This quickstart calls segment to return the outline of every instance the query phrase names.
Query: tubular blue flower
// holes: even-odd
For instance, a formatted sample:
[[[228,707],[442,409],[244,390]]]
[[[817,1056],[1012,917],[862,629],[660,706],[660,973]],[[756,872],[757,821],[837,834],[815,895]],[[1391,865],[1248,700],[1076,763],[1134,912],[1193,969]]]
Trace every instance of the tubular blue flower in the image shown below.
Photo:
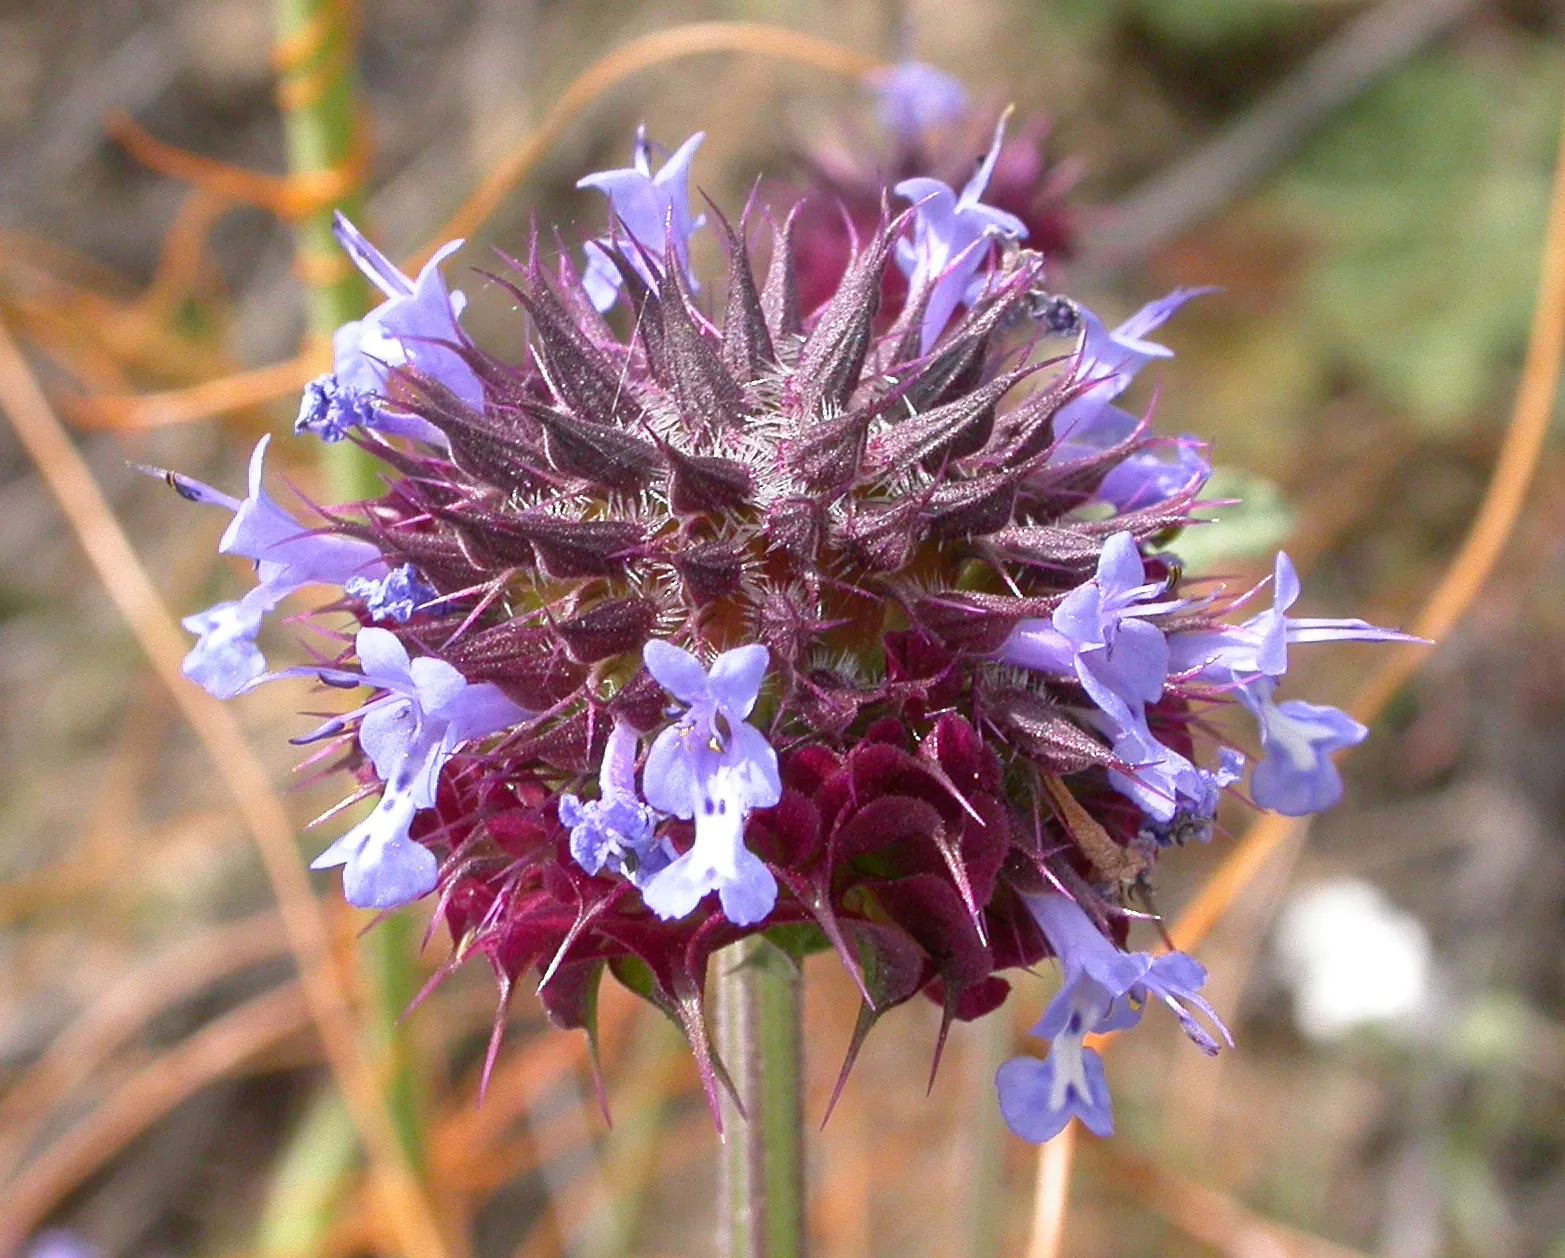
[[[1094,497],[1113,506],[1119,514],[1156,506],[1182,493],[1195,491],[1209,479],[1212,469],[1202,452],[1204,446],[1193,438],[1181,437],[1175,443],[1174,459],[1171,463],[1148,449],[1130,455],[1105,476],[1094,493]]]
[[[1071,377],[1077,394],[1053,416],[1054,431],[1060,443],[1051,459],[1057,463],[1068,462],[1117,443],[1132,432],[1138,421],[1109,405],[1127,389],[1140,369],[1153,360],[1173,357],[1173,350],[1145,339],[1192,298],[1217,290],[1210,288],[1178,289],[1145,306],[1111,331],[1089,309],[1078,307],[1082,338]]]
[[[1159,741],[1151,731],[1143,711],[1123,705],[1100,713],[1099,723],[1111,741],[1113,755],[1132,769],[1129,773],[1110,768],[1108,775],[1111,786],[1138,805],[1153,827],[1178,826],[1181,818],[1209,821],[1214,814],[1222,788],[1236,780],[1228,774],[1229,761],[1220,753],[1219,768],[1215,772],[1195,765],[1188,758]]]
[[[1330,753],[1359,744],[1368,735],[1368,728],[1337,708],[1296,700],[1274,702],[1275,680],[1260,676],[1237,690],[1238,698],[1255,717],[1261,732],[1263,758],[1252,771],[1250,793],[1259,806],[1291,817],[1323,812],[1340,802],[1344,786]]]
[[[1146,619],[1185,607],[1185,600],[1158,600],[1165,586],[1147,582],[1144,563],[1132,533],[1113,533],[1104,545],[1095,576],[1066,595],[1050,619],[1021,619],[994,657],[1002,662],[1077,678],[1098,709],[1098,721],[1110,739],[1115,756],[1135,772],[1110,771],[1110,782],[1158,823],[1170,823],[1181,809],[1201,809],[1214,794],[1213,776],[1157,740],[1146,722],[1145,707],[1162,696],[1168,672],[1168,645],[1162,630]]]
[[[345,594],[363,601],[372,619],[378,622],[389,618],[404,624],[418,611],[437,599],[437,593],[422,581],[412,564],[404,564],[378,578],[353,577],[343,584]]]
[[[1162,631],[1145,618],[1183,607],[1183,602],[1154,601],[1164,590],[1163,584],[1147,582],[1144,563],[1133,535],[1126,530],[1109,536],[1101,553],[1094,578],[1071,591],[1055,610],[1051,619],[1031,618],[1020,620],[996,655],[1003,662],[1077,677],[1092,699],[1105,710],[1116,710],[1121,703],[1135,710],[1161,697],[1168,670],[1168,644]]]
[[[654,290],[657,282],[642,256],[642,250],[662,258],[666,240],[671,234],[675,255],[692,293],[699,288],[689,268],[688,241],[704,223],[704,216],[692,218],[689,202],[688,179],[692,158],[706,136],[697,131],[672,153],[654,176],[651,169],[651,146],[642,127],[637,130],[631,167],[592,173],[577,181],[577,188],[596,188],[608,196],[612,214],[622,229],[589,244],[582,282],[592,303],[600,311],[608,310],[616,299],[622,279],[607,254],[615,248]]]
[[[340,441],[354,425],[441,445],[446,439],[431,423],[381,402],[391,368],[412,367],[442,385],[469,407],[481,411],[485,402],[481,383],[469,364],[448,343],[460,343],[459,317],[466,304],[462,294],[449,292],[438,266],[465,242],[454,240],[436,251],[414,280],[409,278],[375,247],[339,212],[334,219],[334,233],[357,267],[388,299],[363,319],[344,324],[333,336],[334,370],[307,385],[294,430],[315,433],[327,442]]]
[[[261,584],[240,600],[223,602],[181,619],[181,625],[199,639],[183,660],[182,673],[218,699],[231,699],[243,692],[245,687],[265,672],[266,664],[263,654],[255,644],[265,613],[273,609],[287,594]]]
[[[1190,1009],[1197,1009],[1212,1022],[1226,1043],[1233,1044],[1224,1025],[1199,993],[1207,978],[1204,968],[1190,956],[1176,952],[1158,956],[1121,952],[1103,934],[1076,902],[1059,893],[1024,897],[1028,907],[1062,966],[1062,986],[1030,1033],[1052,1041],[1048,1060],[1023,1057],[1004,1063],[997,1075],[1001,1111],[1013,1133],[1036,1143],[1052,1138],[1075,1116],[1100,1137],[1113,1134],[1111,1101],[1099,1056],[1084,1044],[1088,1035],[1124,1029],[1135,1024],[1154,995],[1168,1005],[1195,1044],[1210,1055],[1218,1051],[1218,1040],[1199,1023]]]
[[[1194,840],[1204,843],[1210,841],[1222,790],[1240,781],[1244,774],[1245,756],[1235,749],[1225,746],[1218,749],[1218,766],[1216,770],[1193,769],[1194,776],[1176,772],[1170,784],[1176,803],[1174,814],[1165,821],[1148,815],[1139,832],[1139,837],[1160,847],[1177,846]]]
[[[1287,671],[1289,643],[1306,644],[1336,641],[1419,642],[1423,640],[1400,631],[1378,627],[1360,619],[1293,618],[1285,615],[1300,596],[1301,588],[1294,566],[1285,552],[1277,553],[1273,574],[1274,605],[1240,624],[1170,635],[1170,671],[1190,678],[1219,684],[1236,681],[1242,684],[1257,677],[1281,678]]]
[[[337,373],[324,373],[305,385],[294,427],[296,433],[312,433],[325,443],[332,444],[345,439],[353,427],[375,428],[378,410],[373,394],[362,392],[340,382]],[[344,346],[357,334],[358,324],[349,324],[355,331],[343,341]],[[343,371],[347,372],[348,366],[343,362]]]
[[[921,332],[921,350],[927,354],[959,305],[974,300],[983,283],[978,275],[996,238],[1023,239],[1029,230],[1017,216],[981,202],[1003,145],[1006,117],[1000,118],[990,149],[959,195],[950,186],[933,177],[921,176],[900,181],[893,190],[915,206],[913,238],[897,242],[897,262],[908,279],[911,293],[929,292]]]
[[[642,886],[644,901],[658,916],[671,920],[687,916],[707,893],[717,890],[724,915],[737,926],[751,925],[765,918],[775,903],[778,885],[772,873],[742,842],[748,812],[778,804],[782,794],[776,754],[761,732],[744,722],[754,706],[769,663],[768,649],[756,643],[721,653],[708,673],[693,654],[657,639],[644,646],[643,659],[650,674],[688,710],[656,738],[643,770],[645,801],[663,813],[695,821],[694,845]]]
[[[1202,453],[1205,444],[1187,435],[1174,440],[1174,457],[1171,463],[1154,450],[1144,449],[1126,457],[1105,475],[1093,492],[1093,497],[1123,513],[1156,505],[1182,492],[1196,489],[1211,476],[1211,466]],[[1106,403],[1090,414],[1078,409],[1068,432],[1058,422],[1055,431],[1063,434],[1047,459],[1053,467],[1095,457],[1133,437],[1145,422],[1117,406]]]
[[[368,817],[333,843],[311,863],[312,870],[342,866],[345,899],[357,908],[392,909],[425,895],[435,886],[439,866],[432,851],[408,837],[415,813],[434,806],[440,770],[459,745],[521,723],[530,715],[490,682],[469,683],[452,664],[429,656],[410,660],[404,645],[388,630],[368,626],[357,633],[356,648],[362,671],[299,667],[257,680],[263,681],[288,676],[313,676],[337,686],[364,685],[386,692],[345,717],[332,719],[303,741],[341,732],[350,722],[357,721],[359,744],[385,786],[379,804]]]
[[[874,72],[869,80],[876,95],[881,124],[903,143],[914,144],[929,132],[962,121],[970,106],[969,93],[960,81],[933,66],[918,61],[903,61],[895,66]]]
[[[1357,619],[1293,618],[1286,614],[1300,595],[1300,582],[1289,557],[1280,551],[1273,567],[1274,605],[1238,625],[1199,629],[1170,636],[1170,669],[1184,678],[1230,688],[1259,723],[1264,756],[1251,775],[1251,795],[1260,806],[1294,817],[1326,810],[1340,801],[1343,784],[1329,753],[1362,742],[1368,729],[1336,708],[1291,699],[1278,704],[1273,697],[1277,682],[1288,670],[1288,645],[1337,641],[1418,642],[1422,639]]]
[[[605,748],[599,778],[600,794],[597,800],[583,802],[572,793],[559,797],[559,820],[570,829],[570,846],[573,858],[589,874],[598,875],[605,867],[640,886],[669,865],[673,857],[666,841],[659,841],[654,833],[661,816],[641,800],[636,788],[635,773],[638,739],[632,726],[617,720]]]
[[[218,698],[233,698],[265,671],[265,661],[255,642],[263,617],[297,589],[314,584],[341,586],[356,577],[379,579],[388,572],[378,549],[369,543],[306,528],[276,503],[264,489],[264,460],[270,437],[263,436],[253,451],[249,467],[248,496],[241,501],[188,477],[170,475],[170,482],[186,499],[223,507],[235,514],[219,543],[219,552],[255,560],[258,586],[241,600],[221,603],[181,621],[186,629],[198,635],[200,640],[184,660],[183,673]]]

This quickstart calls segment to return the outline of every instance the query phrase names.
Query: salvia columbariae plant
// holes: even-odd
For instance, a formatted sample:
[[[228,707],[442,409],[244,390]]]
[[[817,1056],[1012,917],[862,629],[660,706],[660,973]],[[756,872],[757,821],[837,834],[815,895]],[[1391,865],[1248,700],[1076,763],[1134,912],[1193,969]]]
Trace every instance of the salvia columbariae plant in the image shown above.
[[[187,675],[222,698],[286,677],[367,696],[297,740],[379,803],[314,861],[339,868],[350,904],[385,911],[431,896],[455,965],[480,956],[493,970],[504,998],[530,981],[556,1024],[589,1030],[605,972],[667,1012],[687,1035],[714,1110],[728,1077],[711,1044],[702,1000],[710,957],[758,931],[795,955],[834,948],[864,1001],[843,1076],[876,1018],[921,994],[957,1021],[994,1012],[1010,992],[1003,971],[1057,957],[1064,983],[1033,1030],[1053,1046],[999,1070],[999,1105],[1015,1133],[1042,1142],[1074,1116],[1102,1135],[1113,1127],[1103,1066],[1086,1037],[1135,1023],[1155,996],[1207,1053],[1228,1033],[1200,994],[1206,972],[1190,956],[1127,951],[1126,933],[1165,849],[1210,838],[1220,797],[1245,779],[1245,756],[1220,742],[1205,713],[1237,703],[1255,717],[1261,755],[1247,776],[1253,802],[1294,816],[1332,807],[1342,791],[1330,754],[1367,734],[1342,711],[1277,695],[1293,644],[1403,637],[1360,621],[1291,618],[1299,583],[1278,554],[1268,608],[1186,579],[1175,553],[1210,470],[1198,441],[1162,437],[1114,403],[1142,367],[1171,353],[1149,338],[1197,291],[1177,290],[1112,328],[1052,289],[1023,219],[984,200],[1003,142],[1004,119],[963,188],[923,175],[896,182],[827,298],[801,303],[794,217],[693,215],[686,189],[699,134],[665,157],[638,135],[632,165],[581,180],[608,198],[611,223],[576,262],[533,241],[524,261],[503,257],[480,280],[509,292],[528,336],[521,361],[502,361],[468,339],[441,267],[455,241],[409,278],[341,218],[339,241],[386,301],[336,334],[334,370],[306,388],[296,428],[328,442],[351,441],[384,464],[385,494],[295,518],[267,493],[260,441],[242,500],[170,473],[183,496],[233,513],[219,550],[254,562],[256,587],[192,617]],[[256,641],[264,616],[301,588],[330,591],[317,614],[336,656],[269,672]],[[692,275],[689,240],[709,223],[727,253],[725,281]],[[889,118],[942,102],[916,75],[888,90]],[[895,270],[907,292],[893,318],[880,309],[884,277]]]

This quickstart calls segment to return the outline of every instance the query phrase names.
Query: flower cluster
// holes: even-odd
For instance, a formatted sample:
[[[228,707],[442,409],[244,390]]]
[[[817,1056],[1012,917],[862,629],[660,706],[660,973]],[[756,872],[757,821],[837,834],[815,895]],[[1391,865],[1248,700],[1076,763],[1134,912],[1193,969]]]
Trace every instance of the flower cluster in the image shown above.
[[[1007,998],[1005,971],[1057,956],[1065,982],[1035,1029],[1053,1052],[1008,1063],[998,1079],[1004,1117],[1022,1137],[1045,1140],[1074,1115],[1100,1133],[1112,1126],[1102,1066],[1085,1037],[1132,1023],[1156,996],[1208,1052],[1227,1034],[1199,996],[1205,972],[1187,955],[1127,952],[1128,897],[1165,848],[1211,835],[1220,797],[1244,780],[1245,757],[1213,736],[1203,711],[1239,704],[1258,722],[1260,756],[1247,780],[1256,803],[1295,815],[1331,806],[1342,789],[1329,755],[1366,732],[1337,710],[1277,696],[1292,644],[1400,638],[1360,621],[1291,618],[1299,583],[1279,555],[1271,609],[1236,619],[1251,597],[1191,586],[1167,546],[1191,520],[1209,469],[1198,441],[1163,439],[1115,404],[1140,369],[1170,352],[1148,339],[1194,292],[1174,292],[1114,328],[1044,286],[1044,255],[1025,247],[1026,223],[983,199],[1003,146],[1000,131],[961,192],[930,175],[900,181],[828,298],[801,302],[793,230],[711,215],[729,264],[721,305],[697,300],[687,179],[699,134],[659,165],[639,135],[631,166],[580,181],[608,198],[612,223],[577,265],[539,250],[486,276],[517,301],[528,348],[508,363],[470,342],[440,268],[453,243],[410,280],[343,221],[341,244],[388,300],[337,336],[335,368],[307,388],[298,429],[355,445],[385,465],[386,494],[296,519],[266,494],[259,444],[244,501],[171,473],[184,496],[234,513],[220,548],[256,564],[257,588],[186,621],[198,638],[185,672],[222,697],[289,676],[366,696],[310,733],[379,804],[314,862],[341,869],[349,902],[384,911],[432,894],[457,958],[484,956],[506,991],[534,970],[545,1007],[561,1026],[587,1026],[605,970],[665,1010],[686,1030],[711,1097],[724,1075],[708,1041],[700,994],[712,951],[762,930],[795,951],[834,948],[856,979],[870,1023],[921,992],[951,1020],[981,1017]],[[337,624],[338,657],[268,672],[256,643],[263,616],[306,586],[330,591],[318,615]],[[907,297],[888,324],[879,305],[890,268],[906,277]],[[755,235],[770,236],[763,281],[751,261]]]

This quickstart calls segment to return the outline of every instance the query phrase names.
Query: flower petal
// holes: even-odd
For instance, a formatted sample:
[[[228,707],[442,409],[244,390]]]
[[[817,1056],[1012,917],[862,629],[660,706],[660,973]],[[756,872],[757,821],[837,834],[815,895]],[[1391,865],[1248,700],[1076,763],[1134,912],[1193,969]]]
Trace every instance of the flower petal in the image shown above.
[[[379,910],[396,909],[431,892],[438,881],[438,860],[429,849],[407,837],[416,808],[409,796],[388,791],[373,813],[328,850],[329,854],[341,847],[342,863],[345,899],[356,908]]]
[[[362,273],[367,278],[389,298],[402,297],[412,293],[413,283],[339,211],[333,215],[333,232],[341,246]]]
[[[1056,1073],[1059,1067],[1054,1054],[1045,1062],[1031,1057],[1016,1058],[1001,1066],[996,1076],[1000,1107],[1008,1128],[1020,1138],[1040,1144],[1058,1135],[1073,1116],[1078,1118],[1094,1133],[1105,1138],[1113,1133],[1112,1104],[1099,1055],[1094,1050],[1082,1048],[1080,1065],[1081,1083],[1067,1086],[1062,1102],[1058,1100],[1059,1082]]]
[[[750,644],[721,653],[716,659],[707,677],[707,694],[728,710],[729,714],[742,720],[752,712],[769,664],[770,655],[766,646],[759,644]]]
[[[733,727],[733,743],[724,758],[726,772],[733,785],[734,798],[738,799],[746,810],[771,807],[781,800],[781,784],[776,753],[762,733],[746,723]]]
[[[764,920],[775,906],[778,890],[776,879],[768,867],[752,853],[741,847],[737,855],[736,869],[732,877],[723,881],[718,887],[720,903],[724,914],[735,926],[749,926]]]
[[[245,601],[228,601],[182,619],[183,628],[199,635],[199,640],[184,658],[181,672],[218,699],[232,699],[265,673],[265,659],[255,643],[263,615],[262,609]]]
[[[695,655],[661,639],[654,639],[644,644],[643,661],[654,679],[676,698],[688,705],[693,704],[708,694],[707,673]]]
[[[411,700],[400,695],[367,705],[360,723],[358,737],[361,748],[370,759],[381,782],[389,782],[400,775],[412,751],[419,732],[417,713]]]
[[[367,681],[384,687],[412,693],[415,688],[407,650],[395,634],[388,630],[375,627],[365,627],[358,631],[355,641],[355,649]]]
[[[717,887],[716,873],[692,849],[679,857],[641,886],[642,898],[650,910],[663,920],[677,920],[689,915],[706,895]]]
[[[643,792],[648,803],[657,810],[684,819],[691,818],[699,807],[702,797],[690,748],[687,744],[688,730],[680,726],[672,726],[660,732],[649,753],[643,772]]]

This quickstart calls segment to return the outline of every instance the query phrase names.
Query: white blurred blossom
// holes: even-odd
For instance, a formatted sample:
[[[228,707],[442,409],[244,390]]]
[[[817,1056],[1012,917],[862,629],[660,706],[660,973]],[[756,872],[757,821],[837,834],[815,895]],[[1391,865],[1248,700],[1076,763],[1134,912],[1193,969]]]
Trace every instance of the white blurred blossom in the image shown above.
[[[1301,1034],[1313,1041],[1334,1041],[1362,1027],[1407,1024],[1428,1000],[1431,983],[1431,945],[1425,927],[1413,916],[1394,906],[1373,884],[1357,879],[1340,879],[1311,886],[1293,895],[1280,913],[1274,941],[1278,975],[1292,992],[1294,1020]]]

